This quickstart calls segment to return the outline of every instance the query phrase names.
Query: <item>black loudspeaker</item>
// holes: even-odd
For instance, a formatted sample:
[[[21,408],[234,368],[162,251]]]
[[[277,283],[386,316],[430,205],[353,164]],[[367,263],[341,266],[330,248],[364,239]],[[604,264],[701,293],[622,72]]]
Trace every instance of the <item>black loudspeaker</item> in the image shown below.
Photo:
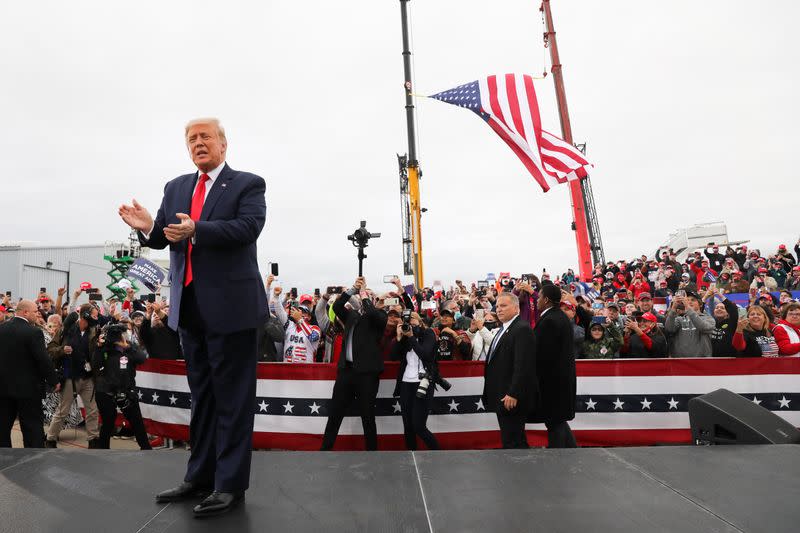
[[[695,444],[707,445],[728,444],[800,444],[800,430],[779,416],[740,395],[725,389],[720,389],[689,400],[688,409],[693,440]]]

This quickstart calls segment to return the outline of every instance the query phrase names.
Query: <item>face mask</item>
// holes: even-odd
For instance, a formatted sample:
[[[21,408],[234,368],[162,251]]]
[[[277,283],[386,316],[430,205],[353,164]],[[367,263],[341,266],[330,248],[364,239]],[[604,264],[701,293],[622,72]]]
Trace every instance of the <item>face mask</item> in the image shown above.
[[[495,322],[485,322],[484,325],[487,329],[492,330],[498,327],[498,324]]]
[[[460,311],[456,311],[454,315],[454,320],[457,321],[462,317],[462,313]]]
[[[412,326],[412,331],[415,336],[417,336],[421,333],[422,329],[420,326]]]

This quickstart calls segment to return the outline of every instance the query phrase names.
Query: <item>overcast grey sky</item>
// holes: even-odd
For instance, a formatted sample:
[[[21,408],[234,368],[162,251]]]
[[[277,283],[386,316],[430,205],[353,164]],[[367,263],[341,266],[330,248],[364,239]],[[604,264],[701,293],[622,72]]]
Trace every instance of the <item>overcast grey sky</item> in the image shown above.
[[[36,241],[42,243],[93,243],[126,238],[127,230],[116,214],[117,205],[134,197],[155,213],[165,181],[193,169],[182,139],[184,122],[196,116],[219,116],[228,131],[230,166],[263,175],[267,181],[268,220],[258,244],[261,258],[280,262],[284,284],[307,288],[351,281],[356,272],[355,250],[344,238],[364,219],[384,236],[369,247],[366,265],[371,280],[401,271],[400,208],[395,152],[406,152],[399,1],[353,0],[338,2],[271,2],[147,1],[130,4],[96,1],[4,2],[0,36],[3,176],[1,241]],[[800,13],[797,2],[552,1],[575,140],[588,143],[594,190],[607,257],[614,259],[652,252],[677,227],[724,219],[732,239],[750,239],[755,246],[770,247],[797,240],[797,163],[800,80],[800,36],[794,27]],[[422,167],[423,234],[426,280],[479,279],[489,272],[561,271],[577,262],[566,186],[543,194],[514,155],[475,114],[431,99],[418,100],[419,154]],[[429,95],[491,73],[520,72],[539,74],[543,68],[542,28],[538,0],[415,0],[411,3],[416,92]],[[544,126],[559,132],[552,77],[536,82]]]

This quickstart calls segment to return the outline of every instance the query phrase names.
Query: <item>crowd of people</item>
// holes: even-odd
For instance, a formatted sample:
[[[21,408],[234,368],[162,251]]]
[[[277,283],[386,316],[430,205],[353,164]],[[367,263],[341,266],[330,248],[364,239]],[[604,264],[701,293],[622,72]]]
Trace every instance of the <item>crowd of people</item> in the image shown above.
[[[333,286],[307,294],[281,288],[272,275],[265,278],[269,315],[259,332],[259,358],[263,362],[340,364],[346,325],[334,308],[337,301],[344,310],[359,310],[366,300],[386,313],[387,320],[377,341],[381,359],[402,361],[405,370],[409,328],[425,331],[417,346],[428,364],[456,360],[484,361],[502,324],[497,314],[497,299],[506,292],[517,296],[520,318],[533,328],[540,319],[539,298],[543,284],[553,283],[561,292],[559,306],[572,325],[575,359],[682,357],[739,357],[800,355],[800,304],[791,292],[800,289],[800,242],[794,246],[797,259],[782,244],[769,256],[743,246],[721,250],[713,243],[679,263],[673,250],[661,248],[652,260],[645,256],[595,266],[592,279],[582,280],[571,270],[557,276],[548,274],[500,275],[498,279],[476,281],[468,286],[459,279],[447,289],[441,286],[410,290],[395,277],[392,290],[378,292],[364,286],[354,293],[347,287]],[[60,391],[47,394],[45,420],[49,422],[45,444],[53,448],[65,423],[75,418],[77,396],[82,397],[89,447],[107,448],[113,427],[107,423],[119,406],[130,420],[141,448],[149,447],[136,400],[130,396],[135,386],[135,368],[147,358],[182,359],[179,335],[168,327],[169,302],[159,296],[139,297],[124,279],[127,298],[102,301],[91,297],[93,289],[77,291],[66,301],[66,289],[59,289],[55,300],[44,291],[37,295],[31,320],[42,332],[44,345],[57,373]],[[0,306],[0,323],[25,314],[25,306],[6,293]],[[412,386],[399,383],[397,392],[409,412],[413,412]],[[747,294],[748,306],[739,306],[727,297],[732,294]],[[108,368],[109,353],[116,355],[111,376],[100,374],[99,370]],[[422,438],[435,448],[435,438],[422,430]],[[415,373],[424,372],[422,359],[416,362]],[[108,350],[108,331],[115,337]]]

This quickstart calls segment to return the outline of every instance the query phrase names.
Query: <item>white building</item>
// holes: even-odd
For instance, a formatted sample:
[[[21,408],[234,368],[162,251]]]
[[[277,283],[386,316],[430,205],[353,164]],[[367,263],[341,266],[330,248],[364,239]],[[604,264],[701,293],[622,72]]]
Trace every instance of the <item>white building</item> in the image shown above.
[[[0,244],[0,291],[11,291],[13,301],[21,298],[34,299],[43,286],[55,301],[59,287],[67,287],[70,298],[74,291],[79,289],[82,282],[90,282],[93,287],[100,288],[105,299],[112,294],[106,287],[112,280],[107,273],[112,268],[111,263],[104,260],[105,245],[48,246],[25,244]]]

